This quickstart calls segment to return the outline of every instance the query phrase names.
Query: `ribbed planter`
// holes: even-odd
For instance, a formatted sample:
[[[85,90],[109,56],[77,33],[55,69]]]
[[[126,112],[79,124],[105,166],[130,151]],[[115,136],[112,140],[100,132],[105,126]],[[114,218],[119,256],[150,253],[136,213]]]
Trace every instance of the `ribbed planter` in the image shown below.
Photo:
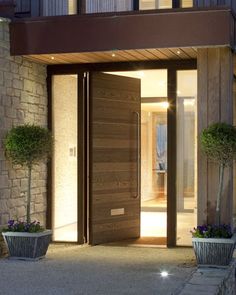
[[[198,265],[201,266],[225,266],[229,265],[232,259],[233,254],[236,242],[236,235],[232,235],[234,236],[230,239],[210,238],[192,238],[192,242],[197,261]]]
[[[3,232],[2,234],[5,242],[7,246],[10,258],[14,259],[29,260],[38,260],[45,257],[49,244],[51,240],[52,232],[51,230],[46,230],[43,232],[36,233],[16,232]]]

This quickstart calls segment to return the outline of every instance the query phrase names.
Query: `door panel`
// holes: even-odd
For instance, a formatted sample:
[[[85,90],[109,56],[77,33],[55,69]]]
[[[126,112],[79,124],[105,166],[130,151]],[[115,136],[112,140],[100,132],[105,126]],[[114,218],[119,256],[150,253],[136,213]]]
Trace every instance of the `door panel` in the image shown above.
[[[139,237],[140,233],[140,202],[139,187],[140,183],[139,179],[138,162],[140,161],[139,148],[139,130],[140,122],[137,115],[140,114],[140,80],[137,79],[101,73],[92,73],[90,83],[90,97],[91,101],[90,120],[90,230],[90,244],[96,244],[116,241],[124,239]]]

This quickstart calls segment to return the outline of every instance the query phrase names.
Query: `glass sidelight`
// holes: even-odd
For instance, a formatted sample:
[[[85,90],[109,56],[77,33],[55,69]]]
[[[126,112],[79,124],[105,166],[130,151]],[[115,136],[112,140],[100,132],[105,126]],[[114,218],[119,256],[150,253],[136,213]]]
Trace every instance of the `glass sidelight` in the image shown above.
[[[177,172],[176,170],[177,176],[177,245],[191,245],[191,235],[190,230],[196,225],[197,211],[196,186],[196,171],[197,159],[196,161],[197,145],[196,131],[197,125],[196,119],[197,79],[197,71],[194,70],[177,71]]]
[[[54,75],[52,78],[52,130],[55,142],[54,147],[52,170],[53,216],[53,241],[77,241],[77,223],[77,202],[78,198],[77,187],[78,180],[77,169],[77,157],[78,153],[77,140],[77,95],[77,75]]]

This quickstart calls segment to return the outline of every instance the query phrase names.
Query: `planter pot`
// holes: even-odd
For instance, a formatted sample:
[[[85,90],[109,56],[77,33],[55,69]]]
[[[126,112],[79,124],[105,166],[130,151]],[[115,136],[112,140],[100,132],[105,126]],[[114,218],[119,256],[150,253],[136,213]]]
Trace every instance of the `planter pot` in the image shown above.
[[[33,260],[38,260],[45,257],[49,244],[51,240],[52,232],[51,230],[46,230],[43,232],[36,233],[16,232],[2,232],[3,237],[8,249],[10,259]]]
[[[192,238],[192,242],[197,261],[198,265],[201,266],[225,266],[229,265],[232,259],[233,254],[236,242],[236,235],[232,235],[234,236],[230,239],[212,238]]]

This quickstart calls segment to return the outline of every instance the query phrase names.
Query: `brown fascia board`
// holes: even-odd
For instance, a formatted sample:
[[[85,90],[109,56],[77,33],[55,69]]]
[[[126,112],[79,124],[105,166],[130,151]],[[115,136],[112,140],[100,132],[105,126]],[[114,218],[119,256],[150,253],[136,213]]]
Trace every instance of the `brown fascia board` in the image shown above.
[[[229,9],[215,10],[209,9],[207,10],[191,10],[183,12],[147,13],[111,15],[80,15],[48,17],[12,21],[10,27],[11,55],[18,55],[47,54],[54,53],[92,52],[99,51],[120,50],[154,48],[188,47],[219,46],[234,46],[234,17]]]

